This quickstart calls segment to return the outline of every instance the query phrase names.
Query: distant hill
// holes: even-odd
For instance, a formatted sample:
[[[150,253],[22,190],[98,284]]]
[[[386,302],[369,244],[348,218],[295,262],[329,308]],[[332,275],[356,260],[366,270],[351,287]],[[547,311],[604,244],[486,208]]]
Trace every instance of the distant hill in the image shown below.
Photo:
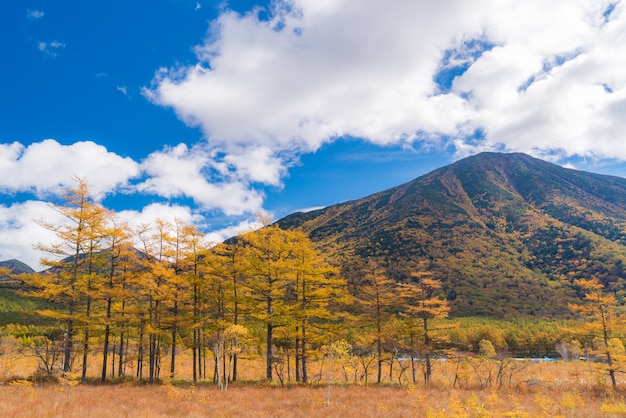
[[[567,304],[580,296],[574,282],[578,278],[596,276],[621,299],[625,298],[626,228],[626,179],[568,169],[522,154],[481,153],[434,171],[405,184],[364,198],[305,213],[295,213],[276,222],[283,228],[297,228],[307,232],[317,245],[341,263],[349,280],[358,281],[358,264],[369,258],[375,259],[397,280],[404,280],[420,261],[426,261],[435,278],[442,280],[454,314],[510,317],[520,315],[559,316],[568,314]]]
[[[4,268],[8,269],[11,273],[16,274],[27,274],[34,273],[34,271],[31,267],[24,263],[20,261],[15,259],[4,261],[0,261],[0,268]],[[0,273],[0,287],[4,287],[15,288],[21,286],[19,281],[6,276],[2,276]]]
[[[31,267],[24,263],[20,261],[15,259],[4,261],[0,261],[0,268],[5,268],[9,269],[12,273],[17,274],[27,273],[29,274],[35,272]]]
[[[48,325],[51,321],[38,315],[35,311],[43,309],[59,309],[58,305],[46,301],[25,296],[20,294],[21,284],[18,280],[0,276],[0,326],[4,326],[9,324],[32,325]],[[34,273],[33,268],[18,260],[13,259],[6,261],[0,261],[0,267],[7,268],[14,274],[27,274]]]

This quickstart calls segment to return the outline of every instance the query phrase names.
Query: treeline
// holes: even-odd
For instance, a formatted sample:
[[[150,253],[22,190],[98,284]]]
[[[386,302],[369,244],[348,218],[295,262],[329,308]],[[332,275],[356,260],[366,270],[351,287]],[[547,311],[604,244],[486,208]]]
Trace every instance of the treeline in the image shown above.
[[[110,375],[124,376],[128,362],[133,362],[137,378],[153,381],[163,376],[175,377],[177,354],[184,348],[193,352],[192,375],[195,380],[228,373],[231,380],[237,379],[237,352],[246,339],[264,342],[268,379],[272,379],[278,360],[274,352],[290,344],[294,345],[298,380],[306,381],[310,346],[343,320],[338,305],[349,300],[341,279],[314,249],[305,235],[271,226],[241,235],[227,243],[211,246],[196,228],[179,221],[171,223],[162,221],[132,229],[112,212],[92,200],[86,183],[80,180],[78,187],[67,194],[66,205],[56,207],[67,219],[66,223],[57,225],[41,222],[42,226],[56,233],[61,243],[38,247],[54,256],[42,261],[49,268],[42,273],[20,276],[30,295],[55,302],[66,308],[62,310],[44,310],[41,314],[64,325],[55,336],[49,332],[43,345],[58,349],[58,369],[67,373],[79,365],[85,379],[91,354],[96,348],[102,353],[101,380]],[[207,373],[207,356],[209,352],[223,360],[214,362],[214,368]],[[225,370],[226,358],[230,367]]]
[[[150,381],[177,377],[177,358],[183,350],[191,353],[191,375],[194,380],[213,380],[224,386],[239,378],[240,356],[264,357],[266,380],[284,379],[285,366],[299,383],[311,381],[311,360],[330,356],[341,362],[347,382],[349,369],[355,381],[368,382],[371,365],[376,371],[375,382],[384,381],[383,368],[401,367],[406,379],[428,383],[432,377],[434,361],[440,356],[460,359],[459,354],[471,352],[490,358],[497,352],[547,353],[558,341],[571,352],[582,346],[571,331],[552,326],[551,334],[545,327],[524,329],[521,324],[505,327],[503,323],[445,319],[450,309],[439,282],[433,279],[426,265],[416,264],[416,270],[401,284],[388,276],[384,269],[373,263],[361,263],[350,284],[341,276],[339,267],[331,265],[303,233],[268,225],[215,245],[208,242],[198,229],[181,221],[163,222],[131,228],[112,211],[92,200],[87,184],[79,179],[77,188],[68,192],[64,204],[55,207],[68,221],[59,225],[41,222],[42,226],[56,233],[60,243],[38,246],[51,255],[42,261],[48,268],[45,272],[20,276],[28,294],[63,307],[38,312],[59,326],[47,327],[37,336],[31,327],[19,337],[24,344],[29,344],[47,374],[78,372],[86,380],[89,362],[99,357],[100,380],[124,376]],[[607,348],[614,335],[604,334]],[[24,330],[14,326],[15,336]],[[618,354],[613,353],[613,364],[617,364]]]
[[[363,266],[360,287],[350,291],[338,268],[330,265],[302,232],[284,230],[272,225],[242,234],[224,243],[213,245],[194,227],[179,221],[170,222],[160,221],[132,229],[115,214],[92,199],[86,183],[80,179],[78,187],[68,192],[64,204],[55,207],[68,220],[60,225],[41,222],[42,226],[54,232],[60,240],[55,244],[40,244],[38,248],[52,255],[41,262],[48,267],[43,273],[20,275],[29,295],[56,303],[64,309],[47,309],[38,313],[61,325],[30,339],[47,373],[79,371],[83,379],[87,378],[88,364],[96,353],[101,353],[101,379],[125,375],[130,365],[136,378],[151,381],[176,377],[177,357],[182,350],[192,350],[192,380],[211,379],[224,383],[238,379],[238,356],[244,349],[248,354],[265,356],[266,379],[283,378],[284,362],[294,361],[295,381],[308,382],[310,358],[337,341],[349,344],[354,352],[366,353],[378,364],[377,381],[382,381],[382,368],[387,355],[427,348],[426,361],[430,368],[430,346],[429,321],[445,317],[448,311],[447,303],[438,295],[439,284],[423,272],[415,273],[411,281],[398,286],[376,265]],[[391,334],[398,333],[390,349]]]

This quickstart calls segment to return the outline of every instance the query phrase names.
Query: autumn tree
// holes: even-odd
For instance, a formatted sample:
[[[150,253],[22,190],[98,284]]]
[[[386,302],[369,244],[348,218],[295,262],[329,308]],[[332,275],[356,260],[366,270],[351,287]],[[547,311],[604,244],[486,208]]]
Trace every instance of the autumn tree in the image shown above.
[[[381,383],[382,379],[383,351],[383,345],[385,334],[385,326],[390,319],[394,316],[394,311],[398,305],[398,299],[396,291],[396,283],[386,275],[385,270],[376,265],[371,263],[365,272],[365,283],[359,290],[357,301],[361,309],[358,316],[364,325],[373,327],[373,344],[375,344],[377,365],[377,383]]]
[[[164,322],[169,328],[171,337],[170,346],[170,378],[174,378],[177,350],[177,341],[180,331],[186,324],[190,322],[187,315],[188,309],[191,305],[191,301],[189,297],[189,285],[193,283],[188,281],[186,274],[193,255],[189,250],[188,246],[189,242],[187,235],[191,230],[181,219],[175,219],[173,223],[169,225],[170,233],[166,236],[170,240],[167,243],[168,250],[165,251],[166,257],[172,268],[173,274],[169,275],[166,282],[167,288],[166,292],[167,316]],[[197,249],[193,247],[192,251]]]
[[[576,280],[575,284],[584,292],[583,303],[577,304],[569,304],[570,311],[586,321],[582,327],[578,327],[577,331],[593,341],[594,347],[597,355],[604,357],[605,361],[604,369],[608,374],[611,380],[612,387],[616,390],[616,372],[622,371],[624,362],[626,358],[622,343],[617,337],[623,335],[625,330],[624,317],[617,310],[617,302],[614,295],[603,292],[603,287],[597,278]]]
[[[192,340],[191,344],[192,352],[192,377],[195,383],[202,372],[202,356],[204,349],[202,336],[205,323],[206,311],[206,300],[205,296],[206,284],[206,264],[210,256],[202,233],[192,226],[186,225],[184,229],[182,244],[184,245],[185,255],[180,261],[179,267],[185,277],[190,294],[188,295],[191,299],[191,320],[187,322],[192,332]]]
[[[219,362],[216,363],[217,379],[219,388],[225,391],[228,389],[228,385],[230,377],[232,362],[235,354],[242,351],[244,343],[248,337],[248,330],[241,325],[233,324],[223,325],[223,332],[214,340],[213,349],[216,358],[228,358],[228,364],[224,364],[224,367],[220,367]]]
[[[265,220],[265,227],[236,237],[236,244],[230,244],[229,254],[237,257],[238,262],[229,263],[231,270],[227,273],[231,278],[230,294],[233,298],[234,322],[238,322],[240,295],[248,308],[249,316],[263,324],[265,330],[266,378],[271,381],[273,373],[272,369],[277,360],[273,354],[273,349],[276,344],[275,330],[281,329],[280,345],[288,353],[294,343],[296,352],[296,374],[297,380],[306,382],[308,378],[307,363],[311,336],[316,335],[312,332],[312,324],[319,324],[330,318],[329,304],[345,293],[345,286],[336,274],[336,270],[330,267],[313,247],[307,236],[299,231],[283,230]],[[239,277],[243,278],[240,285]]]
[[[266,373],[267,380],[273,380],[273,364],[275,360],[273,355],[274,337],[275,329],[286,325],[288,319],[287,312],[286,293],[293,281],[292,232],[283,230],[274,225],[268,225],[258,230],[247,233],[237,237],[244,242],[245,249],[246,271],[247,271],[245,285],[249,293],[249,300],[259,306],[251,311],[251,316],[262,323],[265,329]]]
[[[56,244],[38,244],[37,248],[50,254],[52,258],[45,258],[40,262],[50,268],[42,274],[35,274],[25,277],[27,284],[36,289],[32,295],[60,303],[67,307],[67,312],[45,311],[45,315],[66,322],[63,343],[63,372],[70,372],[74,349],[76,326],[81,319],[85,322],[89,316],[90,297],[89,292],[90,282],[94,279],[93,258],[97,252],[97,243],[101,236],[101,228],[105,210],[90,194],[86,181],[77,178],[77,188],[69,191],[65,196],[65,204],[51,206],[65,217],[65,222],[58,224],[42,221],[37,221],[41,226],[55,233],[58,239]],[[87,311],[78,312],[82,302]]]
[[[431,362],[432,352],[432,342],[431,331],[433,330],[432,323],[437,320],[447,317],[449,312],[449,306],[447,301],[439,295],[441,284],[440,282],[432,278],[429,272],[422,271],[411,273],[412,282],[398,284],[400,298],[404,306],[404,316],[410,321],[415,319],[421,322],[422,340],[422,349],[424,357],[424,368],[423,375],[425,384],[429,384],[432,374],[432,366]]]
[[[147,304],[140,332],[140,350],[139,361],[142,362],[143,352],[143,343],[142,339],[144,332],[148,334],[148,355],[149,381],[152,382],[159,378],[161,366],[161,355],[165,336],[168,331],[164,328],[166,315],[168,293],[170,289],[168,285],[175,273],[169,258],[170,225],[166,222],[158,218],[153,228],[148,225],[141,225],[137,235],[141,241],[143,255],[141,272],[138,278],[138,290],[143,303]],[[138,371],[143,367],[138,366]]]
[[[104,233],[104,238],[106,250],[104,254],[107,260],[105,271],[106,279],[102,284],[100,291],[100,295],[105,304],[103,321],[104,323],[103,352],[101,374],[101,380],[106,381],[108,359],[112,330],[115,325],[115,303],[118,307],[118,323],[122,324],[126,315],[125,306],[128,299],[127,289],[128,275],[136,267],[138,260],[137,253],[133,246],[133,236],[128,224],[119,220],[113,212],[109,212]],[[124,333],[120,332],[119,368],[118,372],[121,376],[121,370],[123,351]]]
[[[308,364],[310,340],[319,340],[321,334],[327,334],[327,329],[322,326],[337,314],[332,312],[332,306],[348,299],[347,287],[344,280],[338,274],[338,270],[329,265],[319,251],[315,250],[310,240],[303,232],[292,230],[291,234],[294,283],[291,311],[295,321],[296,381],[308,382],[308,377],[307,364]]]
[[[245,258],[246,254],[245,241],[239,238],[235,238],[223,243],[218,244],[205,256],[206,274],[203,284],[205,295],[212,303],[213,316],[215,319],[238,325],[241,320],[243,306],[246,298],[245,291],[243,287],[248,264]],[[233,352],[230,361],[232,368],[230,375],[234,382],[238,379],[238,352]],[[220,332],[224,330],[216,330]]]

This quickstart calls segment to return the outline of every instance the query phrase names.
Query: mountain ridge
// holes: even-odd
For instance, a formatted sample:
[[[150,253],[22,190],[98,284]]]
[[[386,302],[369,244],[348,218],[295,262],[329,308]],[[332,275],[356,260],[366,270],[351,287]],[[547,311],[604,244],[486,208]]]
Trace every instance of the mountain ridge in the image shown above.
[[[348,275],[354,268],[349,266],[372,258],[385,267],[391,276],[402,282],[421,261],[426,261],[434,276],[442,281],[454,312],[458,315],[471,314],[504,316],[519,315],[561,316],[567,314],[567,304],[580,296],[574,280],[592,275],[598,276],[609,290],[622,293],[626,244],[626,179],[569,169],[523,154],[482,153],[458,161],[398,186],[358,199],[303,214],[295,213],[276,222],[283,228],[297,228],[307,232],[320,248],[332,255]]]

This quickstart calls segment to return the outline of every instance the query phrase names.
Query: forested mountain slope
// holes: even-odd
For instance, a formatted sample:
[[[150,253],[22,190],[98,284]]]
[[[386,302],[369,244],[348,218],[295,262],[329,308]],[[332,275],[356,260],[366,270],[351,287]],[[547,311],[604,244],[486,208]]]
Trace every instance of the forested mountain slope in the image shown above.
[[[497,316],[535,315],[542,316],[567,315],[567,302],[578,298],[580,292],[575,283],[575,279],[596,276],[621,299],[624,295],[626,250],[626,179],[568,169],[522,154],[481,153],[439,169],[403,185],[357,200],[306,213],[296,213],[277,221],[281,227],[302,229],[323,249],[333,255],[353,282],[359,282],[359,265],[369,259],[376,259],[396,280],[403,281],[420,261],[425,261],[436,279],[442,280],[454,314],[473,314]]]

